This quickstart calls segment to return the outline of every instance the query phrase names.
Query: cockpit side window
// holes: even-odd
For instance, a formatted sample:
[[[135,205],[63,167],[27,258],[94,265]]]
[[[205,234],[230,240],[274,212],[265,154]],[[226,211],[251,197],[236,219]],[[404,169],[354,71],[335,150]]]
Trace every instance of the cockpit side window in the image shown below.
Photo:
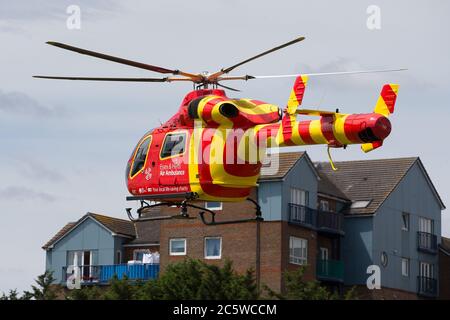
[[[161,149],[161,153],[160,155],[161,159],[166,158],[184,153],[185,149],[186,139],[186,133],[184,132],[182,133],[170,133],[166,135],[164,142],[163,148]]]
[[[139,171],[143,169],[146,161],[149,148],[151,141],[152,136],[149,136],[142,141],[136,151],[131,171],[131,177],[132,177],[138,173]]]

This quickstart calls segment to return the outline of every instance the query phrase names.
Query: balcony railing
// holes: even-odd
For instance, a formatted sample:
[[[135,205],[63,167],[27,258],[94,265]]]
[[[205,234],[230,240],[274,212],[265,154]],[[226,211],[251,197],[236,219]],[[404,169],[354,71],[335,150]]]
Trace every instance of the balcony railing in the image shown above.
[[[421,276],[417,276],[418,282],[418,294],[423,296],[432,297],[436,297],[437,295],[437,279]]]
[[[116,275],[118,279],[122,279],[126,276],[129,280],[147,280],[156,278],[159,273],[159,264],[117,264],[115,265],[98,265],[74,266],[63,267],[63,283],[67,281],[68,277],[76,273],[80,276],[80,282],[83,284],[106,284]]]
[[[318,212],[317,210],[317,227],[318,231],[337,233],[343,234],[343,214],[341,213],[323,211],[319,210]]]
[[[306,226],[310,227],[314,227],[316,223],[315,222],[316,215],[314,209],[301,205],[290,203],[289,204],[289,221],[292,223]]]
[[[420,230],[417,234],[418,244],[418,250],[419,250],[430,253],[437,253],[437,236],[433,234],[425,232],[420,232]]]
[[[304,226],[316,229],[320,232],[334,233],[343,234],[343,214],[341,213],[329,212],[318,210],[313,209],[306,206],[290,203],[289,204],[289,221],[290,223]]]
[[[319,280],[339,282],[343,282],[344,276],[344,265],[343,261],[337,260],[326,260],[318,259],[316,263],[316,275]]]

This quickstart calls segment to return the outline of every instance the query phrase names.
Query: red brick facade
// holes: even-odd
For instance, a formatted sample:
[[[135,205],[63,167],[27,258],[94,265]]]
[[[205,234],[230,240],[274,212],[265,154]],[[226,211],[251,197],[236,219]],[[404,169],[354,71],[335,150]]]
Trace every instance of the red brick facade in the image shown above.
[[[289,262],[289,237],[293,236],[308,240],[308,259],[305,274],[305,281],[315,280],[316,258],[318,254],[317,232],[307,228],[292,225],[284,221],[270,221],[238,223],[223,225],[205,226],[199,218],[194,219],[172,219],[162,221],[160,235],[160,260],[162,272],[169,263],[183,260],[187,257],[203,260],[208,263],[221,264],[227,259],[232,261],[235,269],[241,273],[252,267],[260,276],[260,284],[268,286],[277,292],[283,289],[282,273],[286,270],[294,270],[300,266]],[[216,221],[251,218],[255,215],[254,205],[248,201],[238,203],[224,203],[221,211],[217,211]],[[222,237],[222,252],[221,259],[205,259],[205,237]],[[169,241],[174,238],[186,238],[186,255],[174,256],[169,254]],[[257,222],[260,226],[260,258],[258,264],[257,257]],[[167,208],[164,213],[177,213],[178,208]],[[190,210],[191,216],[196,217],[195,211]],[[255,191],[252,196],[255,198]]]
[[[440,248],[439,253],[439,299],[450,300],[450,253]]]

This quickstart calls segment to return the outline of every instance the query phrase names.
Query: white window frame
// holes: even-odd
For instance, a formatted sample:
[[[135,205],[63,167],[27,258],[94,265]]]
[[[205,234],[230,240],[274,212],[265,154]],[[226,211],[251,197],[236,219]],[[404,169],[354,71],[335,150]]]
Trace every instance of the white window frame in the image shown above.
[[[320,259],[324,261],[328,261],[329,257],[329,252],[328,248],[324,247],[320,247]]]
[[[306,239],[293,236],[289,236],[289,263],[299,265],[307,265],[308,261],[308,240]],[[304,252],[304,256],[301,256],[297,257],[293,255],[293,244],[295,240],[299,240],[302,245],[300,247],[302,252]]]
[[[298,188],[292,187],[290,189],[290,203],[307,207],[309,204],[309,191]]]
[[[405,231],[409,231],[410,229],[410,214],[406,212],[402,212],[401,220],[402,226],[402,230]],[[404,223],[404,217],[407,217],[407,225],[405,228]]]
[[[434,264],[426,262],[420,261],[419,268],[419,274],[421,277],[432,278],[434,279],[435,277],[435,273]]]
[[[402,276],[407,277],[409,277],[410,271],[410,259],[408,258],[402,258],[401,261],[401,270]]]
[[[172,238],[170,239],[169,240],[169,255],[172,256],[179,256],[186,255],[187,253],[187,242],[186,238]],[[182,252],[172,252],[172,242],[175,241],[180,241],[180,240],[184,241],[184,251]]]
[[[221,259],[222,251],[222,237],[217,236],[215,237],[205,237],[204,240],[204,258],[210,260],[217,259]],[[206,247],[207,240],[211,240],[213,239],[218,239],[220,240],[219,255],[217,256],[207,256],[207,245]]]
[[[432,234],[434,234],[434,220],[426,217],[419,217],[419,231],[422,232]]]
[[[322,199],[319,202],[319,208],[321,211],[330,212],[330,202],[328,200]]]
[[[148,249],[136,249],[134,250],[133,251],[133,260],[136,261],[140,261],[140,260],[135,259],[137,258],[137,253],[144,253],[142,254],[150,253],[150,250]],[[142,262],[142,259],[141,261]]]
[[[212,202],[216,202],[220,204],[219,206],[213,206],[211,207],[207,204],[212,203],[210,202],[205,202],[205,208],[209,210],[216,211],[222,210],[223,208],[223,203],[218,201],[212,201]]]

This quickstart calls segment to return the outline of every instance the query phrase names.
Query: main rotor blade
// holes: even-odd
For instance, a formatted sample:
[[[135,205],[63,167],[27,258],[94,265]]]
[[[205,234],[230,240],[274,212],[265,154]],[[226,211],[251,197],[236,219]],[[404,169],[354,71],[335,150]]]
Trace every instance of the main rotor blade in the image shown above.
[[[220,80],[239,80],[258,79],[281,78],[293,77],[297,77],[301,75],[304,76],[314,77],[315,76],[319,76],[342,75],[359,74],[372,73],[395,72],[396,72],[409,70],[406,68],[402,68],[398,69],[391,69],[369,70],[348,71],[338,72],[315,73],[290,74],[286,75],[273,75],[253,76],[249,75],[238,77],[230,77],[230,79],[225,78],[220,78]]]
[[[291,45],[304,40],[306,38],[304,37],[299,37],[289,42],[283,44],[261,53],[257,55],[247,59],[232,66],[227,68],[223,68],[219,71],[215,73],[210,75],[207,80],[213,81],[217,79],[220,76],[228,73],[234,69],[244,64],[254,60],[263,56]]]
[[[178,70],[173,70],[157,66],[142,63],[113,56],[100,53],[76,47],[68,45],[62,43],[49,41],[47,44],[61,48],[67,50],[94,57],[101,59],[107,60],[118,63],[127,65],[138,68],[160,73],[165,74],[181,75],[195,79],[201,78],[197,75],[188,73]]]
[[[70,77],[48,76],[33,76],[33,78],[49,79],[66,80],[77,80],[98,81],[111,81],[132,82],[170,82],[169,78],[116,78],[94,77]]]

